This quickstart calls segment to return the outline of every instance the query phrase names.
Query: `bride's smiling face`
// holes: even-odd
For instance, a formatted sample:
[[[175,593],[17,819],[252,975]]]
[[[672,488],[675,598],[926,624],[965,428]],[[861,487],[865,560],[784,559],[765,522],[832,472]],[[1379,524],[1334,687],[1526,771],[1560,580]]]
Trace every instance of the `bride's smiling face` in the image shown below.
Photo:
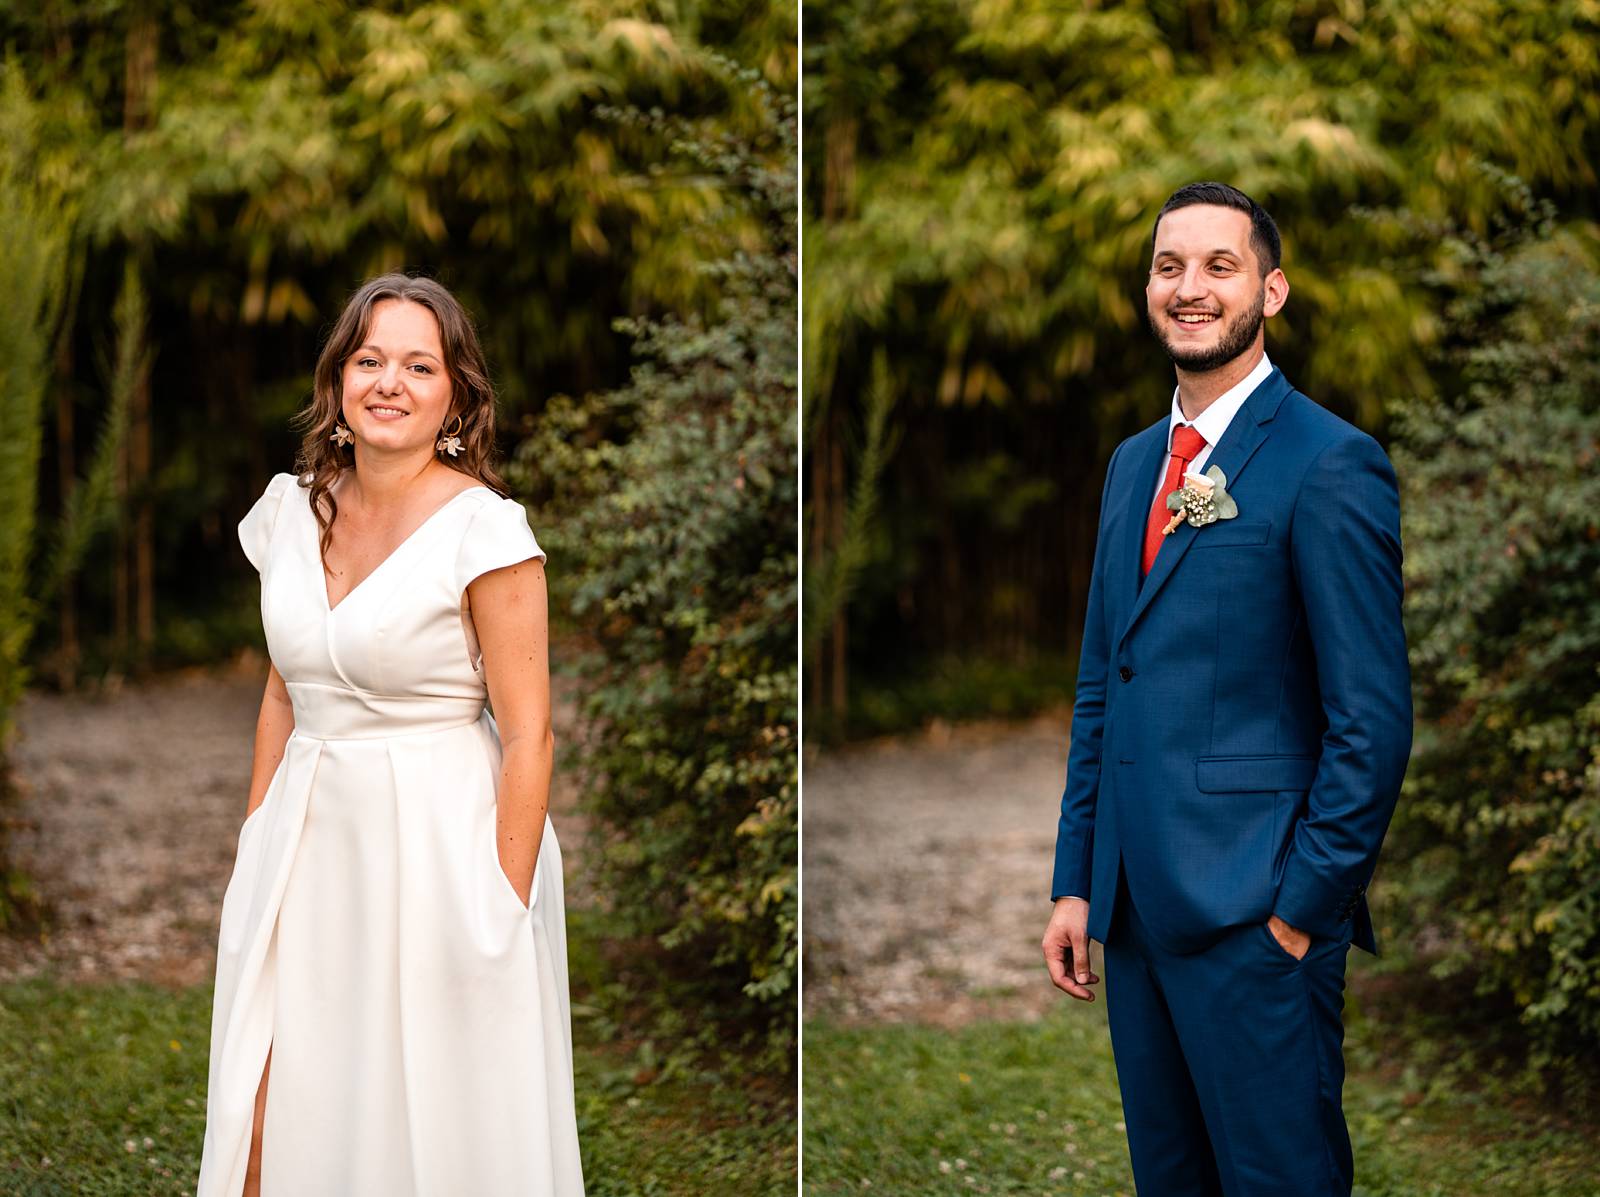
[[[366,337],[344,362],[342,372],[342,414],[359,444],[383,453],[407,453],[425,449],[430,453],[450,410],[451,388],[436,318],[426,306],[406,300],[386,299],[374,304]]]

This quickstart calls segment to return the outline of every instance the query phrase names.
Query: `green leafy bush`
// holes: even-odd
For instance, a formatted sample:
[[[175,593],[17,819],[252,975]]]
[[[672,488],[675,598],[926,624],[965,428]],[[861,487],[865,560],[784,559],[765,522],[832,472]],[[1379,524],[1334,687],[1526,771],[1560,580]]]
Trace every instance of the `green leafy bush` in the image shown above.
[[[681,1024],[685,999],[703,1001],[712,1015],[702,1028],[708,1043],[763,1045],[762,1066],[792,1067],[796,919],[796,279],[792,110],[751,73],[723,64],[745,84],[767,128],[758,145],[637,110],[615,115],[688,157],[690,169],[725,175],[764,227],[764,244],[729,235],[727,255],[706,268],[720,276],[724,302],[710,323],[668,318],[619,321],[635,337],[638,362],[627,387],[579,400],[556,398],[518,454],[511,477],[523,489],[549,488],[536,525],[551,547],[553,591],[597,646],[582,664],[590,680],[582,701],[593,733],[582,749],[590,787],[586,807],[600,822],[601,888],[637,932],[655,937],[683,977],[671,990],[671,1015]]]
[[[1404,487],[1408,628],[1419,722],[1415,751],[1391,842],[1406,926],[1440,932],[1436,974],[1475,976],[1478,992],[1512,998],[1546,1061],[1600,1047],[1600,278],[1591,244],[1552,230],[1547,214],[1493,242],[1449,240],[1442,272],[1455,296],[1445,309],[1451,347],[1442,365],[1455,379],[1439,397],[1400,410],[1394,461]]]

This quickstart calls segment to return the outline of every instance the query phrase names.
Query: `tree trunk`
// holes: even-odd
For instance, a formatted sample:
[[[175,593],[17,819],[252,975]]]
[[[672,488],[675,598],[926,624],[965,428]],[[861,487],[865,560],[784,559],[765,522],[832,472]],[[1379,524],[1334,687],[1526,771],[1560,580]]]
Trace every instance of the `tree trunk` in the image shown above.
[[[828,126],[825,139],[824,190],[822,201],[822,220],[827,223],[853,215],[856,172],[856,154],[860,128],[854,116],[836,119]]]
[[[817,444],[809,446],[814,468],[815,560],[822,560],[831,542],[835,553],[843,542],[849,503],[849,487],[842,438],[833,435],[836,416],[835,404],[825,402],[826,415],[817,421]],[[834,119],[827,127],[824,140],[824,191],[821,214],[823,223],[840,220],[853,211],[859,126],[853,115]],[[842,721],[848,707],[848,602],[844,602],[832,618],[818,654],[816,693],[829,713]]]
[[[117,510],[117,522],[113,561],[113,642],[117,668],[125,668],[129,651],[129,575],[129,522],[127,516],[127,498],[129,490],[128,465],[128,445],[125,438],[117,449],[117,474],[116,478]]]
[[[133,537],[135,601],[134,606],[136,642],[141,663],[148,657],[155,639],[154,517],[151,487],[151,450],[150,383],[146,373],[135,389],[130,414],[131,419],[129,452],[130,470],[134,483]]]
[[[71,335],[76,304],[69,298],[55,352],[57,468],[58,472],[58,511],[65,514],[76,484],[76,458],[74,393],[72,373],[73,361]],[[58,599],[60,644],[56,663],[57,683],[64,691],[75,687],[81,651],[78,627],[77,589],[75,578],[69,575],[65,580]]]
[[[151,395],[148,373],[141,376],[131,399],[127,458],[129,487],[123,498],[132,500],[132,551],[134,626],[138,656],[142,664],[149,656],[155,637],[154,517],[151,481]],[[124,129],[131,132],[148,127],[153,118],[157,73],[158,29],[152,9],[141,5],[131,14],[126,43],[126,83],[124,99]]]
[[[130,15],[125,44],[124,129],[130,131],[147,128],[152,120],[157,74],[158,28],[152,7],[141,4],[134,7]]]
[[[830,508],[825,448],[828,437],[828,418],[818,419],[804,448],[810,459],[812,480],[810,499],[811,522],[809,562],[819,570],[826,557],[828,545],[827,531]],[[805,688],[806,704],[809,711],[815,712],[824,710],[827,632],[814,633],[822,642],[805,645],[805,665],[811,672]]]
[[[831,651],[829,702],[831,713],[837,718],[843,719],[848,705],[848,673],[847,668],[848,628],[847,615],[849,603],[842,603],[835,617],[829,636]],[[848,491],[845,484],[845,464],[842,444],[839,438],[833,438],[828,456],[830,505],[831,515],[829,531],[836,546],[843,543]]]

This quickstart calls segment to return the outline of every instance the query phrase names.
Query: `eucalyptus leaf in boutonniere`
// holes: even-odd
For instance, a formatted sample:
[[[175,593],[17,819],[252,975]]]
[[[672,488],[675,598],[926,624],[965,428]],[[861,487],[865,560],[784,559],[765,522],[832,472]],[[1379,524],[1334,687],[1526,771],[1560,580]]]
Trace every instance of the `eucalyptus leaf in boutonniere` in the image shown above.
[[[1175,512],[1170,522],[1163,529],[1163,535],[1170,535],[1186,520],[1197,528],[1222,520],[1235,518],[1239,512],[1236,502],[1226,491],[1227,477],[1218,466],[1210,466],[1204,474],[1186,473],[1181,488],[1169,494],[1166,503],[1168,509]]]

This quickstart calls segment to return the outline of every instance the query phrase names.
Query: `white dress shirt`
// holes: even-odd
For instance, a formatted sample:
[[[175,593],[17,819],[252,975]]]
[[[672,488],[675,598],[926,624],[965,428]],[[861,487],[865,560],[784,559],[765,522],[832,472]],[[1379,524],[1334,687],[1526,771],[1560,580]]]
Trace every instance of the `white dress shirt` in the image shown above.
[[[1193,422],[1185,419],[1179,400],[1178,388],[1174,388],[1167,438],[1167,448],[1160,477],[1152,494],[1150,507],[1162,496],[1162,486],[1171,455],[1174,430],[1179,426],[1192,425],[1207,442],[1185,472],[1203,473],[1207,461],[1245,400],[1271,372],[1274,367],[1264,352],[1262,358],[1245,378],[1217,398]]]

